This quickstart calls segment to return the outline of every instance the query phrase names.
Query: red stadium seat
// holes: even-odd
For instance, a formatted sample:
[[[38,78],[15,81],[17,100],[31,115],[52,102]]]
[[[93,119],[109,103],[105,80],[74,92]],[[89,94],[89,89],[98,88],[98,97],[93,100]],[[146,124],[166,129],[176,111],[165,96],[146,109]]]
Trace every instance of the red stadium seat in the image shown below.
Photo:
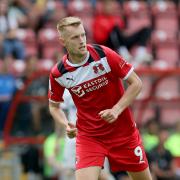
[[[87,0],[72,0],[70,1],[69,1],[67,6],[67,10],[70,15],[73,15],[83,17],[86,13],[86,17],[87,15],[91,15],[93,14],[93,10],[91,2]]]
[[[169,100],[169,99],[176,98],[180,97],[179,84],[178,78],[176,77],[170,77],[166,78],[159,82],[158,86],[157,87],[155,95],[157,98]]]
[[[113,10],[113,14],[116,15],[122,15],[123,14],[123,10],[119,3],[116,1],[112,1],[111,3],[111,7]],[[96,14],[100,14],[103,13],[103,1],[97,1],[96,3],[95,12]]]
[[[11,65],[11,71],[15,76],[19,77],[23,75],[25,68],[26,65],[24,61],[22,60],[14,60]]]
[[[36,55],[38,54],[37,45],[36,37],[35,32],[31,29],[18,29],[17,32],[17,37],[23,42],[25,46],[25,50],[26,52],[25,51],[26,56],[32,55]]]
[[[31,42],[36,42],[36,37],[35,32],[31,29],[18,29],[16,33],[17,37],[24,42],[30,43]]]
[[[170,1],[158,1],[154,3],[152,3],[151,9],[154,21],[154,26],[155,30],[162,30],[172,34],[177,34],[178,30],[178,14],[176,6],[174,2]]]
[[[138,30],[144,27],[151,27],[151,20],[149,15],[145,15],[141,16],[137,15],[138,16],[129,16],[127,20],[128,21],[127,25],[128,33],[130,34],[137,31]]]
[[[173,16],[164,17],[160,16],[156,16],[155,20],[154,21],[154,29],[157,30],[161,30],[167,32],[169,34],[171,34],[175,36],[177,35],[179,29],[178,28],[178,17],[173,15]]]
[[[59,1],[47,1],[47,10],[48,8],[51,12],[51,14],[52,15],[48,16],[48,18],[44,26],[46,28],[51,28],[55,27],[58,21],[62,18],[67,16],[67,13],[65,7],[64,9],[64,5],[63,2]]]
[[[45,58],[49,59],[50,57],[50,59],[54,57],[56,53],[60,52],[61,54],[63,50],[63,49],[59,41],[59,39],[58,35],[57,30],[51,28],[48,28],[40,30],[38,36],[38,40],[42,53],[42,57]]]
[[[157,43],[155,46],[156,59],[161,60],[162,60],[168,64],[168,67],[173,67],[177,66],[179,59],[179,49],[178,42],[174,42],[170,43],[170,42],[168,43]]]
[[[169,68],[169,64],[165,61],[164,60],[154,59],[154,60],[151,66],[152,68],[165,69]]]
[[[92,30],[93,16],[86,16],[86,15],[82,17],[81,18],[83,22],[84,27],[86,32],[87,37],[87,41],[88,43],[93,42],[93,37],[92,33],[93,31]]]
[[[103,11],[103,2],[101,1],[98,1],[96,2],[95,11],[96,14],[101,14]]]
[[[168,33],[164,30],[154,30],[152,34],[151,41],[153,44],[162,43],[170,43],[175,42],[177,41],[177,37],[176,34],[172,33]]]
[[[146,2],[138,1],[125,1],[123,4],[123,6],[125,14],[129,16],[129,15],[140,14],[144,14],[149,13],[149,11],[148,4]]]
[[[42,52],[42,58],[49,59],[54,59],[54,58],[56,59],[58,57],[62,57],[63,49],[61,45],[59,44],[55,45],[55,44],[53,45],[48,45],[43,47]]]
[[[129,33],[134,32],[144,27],[151,26],[151,19],[150,12],[148,6],[146,2],[138,1],[127,1],[123,3],[124,13],[127,18],[127,28]]]
[[[41,29],[38,34],[38,41],[41,45],[47,43],[54,43],[59,42],[58,37],[58,33],[56,29],[50,28],[44,28],[46,29]]]
[[[166,16],[177,15],[177,11],[175,3],[172,1],[156,1],[152,3],[151,8],[151,9],[153,16],[161,15],[162,16]]]
[[[155,117],[155,112],[154,108],[150,107],[149,106],[144,109],[141,111],[140,112],[140,107],[136,106],[136,108],[134,105],[133,110],[133,114],[136,122],[141,124],[141,125],[146,123],[149,119],[151,119]],[[139,117],[139,113],[141,112],[142,114],[140,118],[142,119],[138,119]]]
[[[149,97],[150,96],[150,92],[152,84],[151,79],[150,78],[146,76],[142,76],[141,78],[143,85],[142,89],[140,93],[137,98],[138,99],[144,99]]]
[[[52,59],[42,59],[38,61],[38,68],[41,70],[48,70],[48,71],[52,68],[55,63]]]
[[[178,119],[179,121],[180,113],[179,107],[177,107],[178,105],[177,103],[176,107],[167,107],[167,108],[165,107],[161,109],[161,120],[162,124],[171,126],[175,124],[177,121]]]

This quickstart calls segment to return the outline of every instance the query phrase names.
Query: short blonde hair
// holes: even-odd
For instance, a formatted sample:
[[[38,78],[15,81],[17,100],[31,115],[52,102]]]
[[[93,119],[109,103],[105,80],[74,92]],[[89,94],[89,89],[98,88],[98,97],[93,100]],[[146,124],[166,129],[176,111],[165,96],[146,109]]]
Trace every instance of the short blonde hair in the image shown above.
[[[82,22],[80,18],[73,16],[68,16],[70,17],[66,17],[60,20],[57,24],[57,29],[60,34],[62,34],[64,30],[65,27],[70,26],[77,26],[81,24],[82,24]]]

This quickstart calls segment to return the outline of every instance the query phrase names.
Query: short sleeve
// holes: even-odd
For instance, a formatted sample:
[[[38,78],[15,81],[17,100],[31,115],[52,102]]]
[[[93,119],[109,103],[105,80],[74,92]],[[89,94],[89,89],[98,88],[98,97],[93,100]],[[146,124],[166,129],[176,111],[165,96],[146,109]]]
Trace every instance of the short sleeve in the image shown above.
[[[55,79],[52,74],[53,73],[50,73],[49,80],[49,86],[48,97],[50,101],[55,102],[61,102],[63,101],[63,97],[62,99],[64,91],[65,88],[60,85]]]
[[[116,76],[124,80],[126,80],[134,69],[133,66],[126,61],[118,54],[114,51],[109,48],[108,48],[104,46],[102,46],[103,49],[106,55],[108,63],[109,63],[112,73]]]

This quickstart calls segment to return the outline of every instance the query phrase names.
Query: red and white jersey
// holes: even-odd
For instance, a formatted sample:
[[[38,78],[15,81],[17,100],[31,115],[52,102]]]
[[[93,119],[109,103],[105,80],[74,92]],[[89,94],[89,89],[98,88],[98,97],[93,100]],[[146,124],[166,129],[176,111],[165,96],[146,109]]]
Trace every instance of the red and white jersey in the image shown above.
[[[79,135],[94,136],[111,136],[119,134],[122,138],[127,136],[131,134],[135,131],[135,124],[130,111],[129,108],[125,109],[115,122],[111,124],[100,118],[98,114],[100,111],[111,108],[116,104],[123,95],[124,91],[121,79],[126,80],[133,70],[133,67],[128,63],[120,56],[115,52],[108,48],[104,46],[96,45],[91,45],[87,44],[88,54],[85,60],[79,64],[73,64],[69,61],[67,55],[64,56],[62,61],[56,64],[52,69],[50,75],[49,92],[48,96],[50,101],[55,102],[59,102],[63,101],[63,92],[66,87],[70,92],[77,108],[77,123],[76,123]]]

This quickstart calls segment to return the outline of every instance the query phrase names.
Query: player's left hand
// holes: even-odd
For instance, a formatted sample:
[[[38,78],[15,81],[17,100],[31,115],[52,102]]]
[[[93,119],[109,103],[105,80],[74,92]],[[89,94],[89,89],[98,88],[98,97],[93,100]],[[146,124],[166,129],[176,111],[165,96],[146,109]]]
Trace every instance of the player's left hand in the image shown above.
[[[73,138],[76,137],[77,133],[77,129],[75,125],[71,123],[68,123],[67,128],[66,126],[66,131],[67,135],[69,138]]]
[[[100,112],[99,113],[100,117],[109,123],[113,123],[118,117],[119,116],[118,112],[117,112],[113,109],[108,109],[104,110]]]

